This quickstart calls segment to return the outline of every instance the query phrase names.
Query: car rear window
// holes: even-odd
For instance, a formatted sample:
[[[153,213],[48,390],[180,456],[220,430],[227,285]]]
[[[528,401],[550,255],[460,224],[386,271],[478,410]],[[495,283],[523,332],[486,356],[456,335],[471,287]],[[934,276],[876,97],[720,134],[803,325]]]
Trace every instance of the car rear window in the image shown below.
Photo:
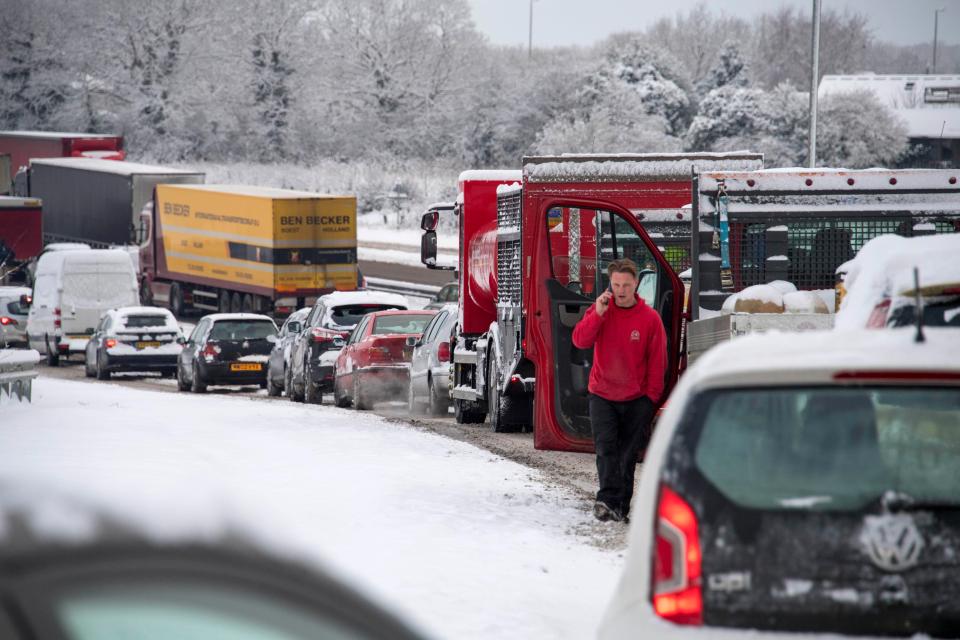
[[[694,464],[709,482],[736,505],[748,508],[789,509],[860,510],[890,491],[907,495],[921,503],[960,505],[956,488],[960,482],[960,388],[838,388],[834,387],[779,390],[759,389],[720,391],[707,394],[691,425],[700,434],[695,443]]]
[[[358,304],[334,307],[330,313],[331,320],[339,326],[348,328],[353,327],[368,313],[393,309],[397,306],[377,304]]]
[[[426,314],[390,314],[392,315],[381,316],[376,318],[372,332],[373,335],[392,334],[421,334],[433,316]]]
[[[18,301],[13,301],[6,304],[6,312],[15,315],[27,315],[30,309],[25,305],[21,305]]]
[[[960,327],[960,296],[949,298],[943,298],[932,300],[925,300],[923,304],[923,325],[928,326],[937,326]],[[893,327],[912,326],[916,319],[916,306],[910,302],[895,307],[890,313],[887,325]]]
[[[246,320],[227,320],[216,322],[212,328],[209,340],[241,340],[264,339],[269,336],[277,334],[276,326],[271,321]]]
[[[124,327],[129,328],[160,327],[166,327],[168,323],[168,317],[164,315],[130,315],[124,317]]]

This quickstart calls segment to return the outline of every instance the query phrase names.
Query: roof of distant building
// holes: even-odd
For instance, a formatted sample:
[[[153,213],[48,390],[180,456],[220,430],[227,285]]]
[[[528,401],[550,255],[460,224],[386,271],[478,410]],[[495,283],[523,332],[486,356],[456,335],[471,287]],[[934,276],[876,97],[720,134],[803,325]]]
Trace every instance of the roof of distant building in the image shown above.
[[[820,82],[818,94],[821,99],[826,95],[864,90],[872,92],[880,101],[905,122],[909,138],[937,138],[960,139],[960,75],[899,74],[895,75],[882,75],[866,73],[855,75],[824,75]]]

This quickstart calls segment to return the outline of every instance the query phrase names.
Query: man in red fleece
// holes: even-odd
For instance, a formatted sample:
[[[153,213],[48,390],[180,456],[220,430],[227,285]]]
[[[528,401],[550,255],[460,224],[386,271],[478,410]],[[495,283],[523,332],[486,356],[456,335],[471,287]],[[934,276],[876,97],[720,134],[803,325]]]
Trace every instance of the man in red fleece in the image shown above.
[[[650,425],[656,404],[663,391],[667,358],[665,329],[658,314],[637,295],[637,266],[630,259],[619,259],[608,264],[610,289],[601,294],[574,329],[573,344],[580,349],[594,348],[593,364],[589,379],[589,407],[596,452],[600,486],[594,507],[594,515],[599,520],[627,521],[634,487],[635,470],[639,452],[647,447],[650,437]]]

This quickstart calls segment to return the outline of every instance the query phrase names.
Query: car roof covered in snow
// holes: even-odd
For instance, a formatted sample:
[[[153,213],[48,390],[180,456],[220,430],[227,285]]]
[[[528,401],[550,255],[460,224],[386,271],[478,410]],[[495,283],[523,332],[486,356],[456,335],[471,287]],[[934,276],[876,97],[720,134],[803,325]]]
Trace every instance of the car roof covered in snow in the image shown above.
[[[92,158],[74,158],[53,158],[31,159],[31,165],[47,165],[122,175],[195,175],[204,176],[203,172],[193,170],[160,166],[121,161]]]
[[[170,319],[175,321],[173,314],[167,309],[163,307],[151,306],[131,306],[127,307],[122,307],[110,310],[110,312],[120,317],[126,317],[134,315],[162,315]]]
[[[60,265],[65,262],[69,262],[72,267],[83,265],[125,264],[132,267],[129,255],[124,251],[119,249],[77,250],[55,251],[44,253],[38,261],[37,274],[53,271],[57,271]]]
[[[203,319],[208,319],[214,322],[226,321],[230,320],[234,321],[239,320],[256,320],[260,321],[265,320],[273,322],[273,319],[268,316],[262,314],[246,313],[238,312],[240,313],[215,313],[206,315]]]
[[[833,382],[837,373],[846,372],[860,374],[871,372],[947,372],[954,375],[960,371],[960,344],[956,330],[930,327],[924,329],[925,342],[915,343],[915,329],[911,327],[878,330],[818,331],[794,333],[772,332],[742,336],[716,346],[704,354],[683,376],[683,383],[702,388],[756,386],[774,386],[782,384],[828,384]],[[951,383],[958,384],[955,376]]]
[[[322,302],[327,308],[350,305],[361,304],[380,304],[394,306],[404,309],[408,308],[409,304],[406,298],[398,294],[378,291],[336,291],[318,298],[318,302]]]
[[[22,295],[29,295],[31,292],[31,288],[23,286],[0,286],[0,296],[5,297],[13,296],[18,297]]]

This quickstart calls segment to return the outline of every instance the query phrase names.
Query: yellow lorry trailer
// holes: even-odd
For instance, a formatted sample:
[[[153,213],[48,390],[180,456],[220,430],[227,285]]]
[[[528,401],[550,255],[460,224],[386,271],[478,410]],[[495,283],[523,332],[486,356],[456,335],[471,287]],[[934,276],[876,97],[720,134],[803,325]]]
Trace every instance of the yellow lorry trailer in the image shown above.
[[[144,303],[165,304],[177,315],[190,308],[211,311],[252,311],[284,315],[334,290],[355,290],[357,285],[356,199],[352,196],[327,195],[262,187],[170,184],[156,186],[153,204],[141,213],[147,236],[141,247],[141,297]]]

